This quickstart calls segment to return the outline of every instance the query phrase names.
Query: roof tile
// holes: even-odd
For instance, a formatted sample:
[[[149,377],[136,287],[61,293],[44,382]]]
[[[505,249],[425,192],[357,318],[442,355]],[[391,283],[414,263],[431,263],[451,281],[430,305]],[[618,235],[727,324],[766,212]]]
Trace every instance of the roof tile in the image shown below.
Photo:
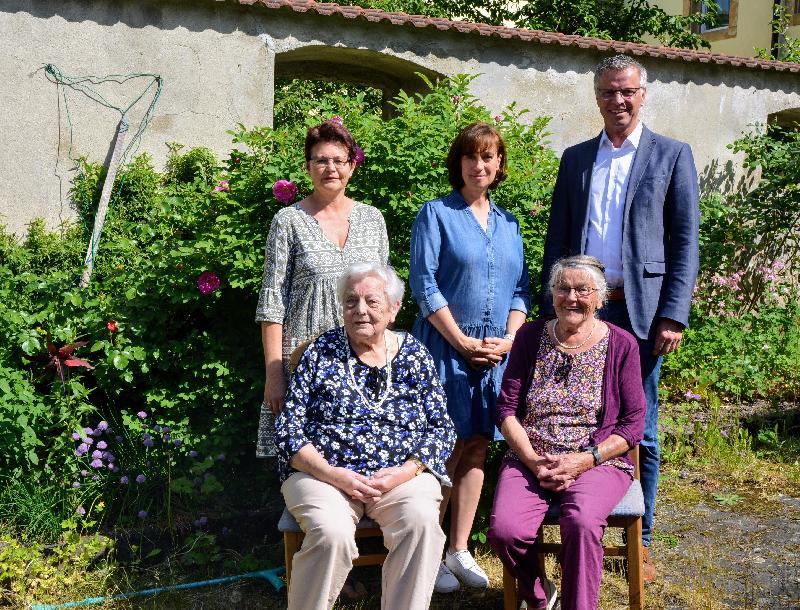
[[[579,48],[630,53],[636,55],[696,62],[738,66],[757,69],[796,73],[800,73],[800,64],[751,58],[745,58],[703,51],[696,51],[620,41],[608,40],[527,29],[496,26],[407,14],[399,12],[394,13],[354,6],[344,6],[331,3],[317,3],[311,0],[233,0],[239,4],[248,6],[256,4],[269,9],[288,9],[299,13],[314,12],[323,16],[339,15],[351,19],[362,18],[371,22],[388,21],[395,26],[412,25],[418,28],[433,27],[439,30],[453,30],[463,33],[477,33],[482,36],[495,36],[506,39],[512,38],[544,44],[558,43],[563,46],[575,46]]]

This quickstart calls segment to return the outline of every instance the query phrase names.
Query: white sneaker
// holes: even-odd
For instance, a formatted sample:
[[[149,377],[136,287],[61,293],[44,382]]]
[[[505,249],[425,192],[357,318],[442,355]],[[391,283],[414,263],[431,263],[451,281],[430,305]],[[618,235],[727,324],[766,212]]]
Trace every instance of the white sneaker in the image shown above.
[[[454,592],[460,588],[460,583],[458,580],[444,562],[441,562],[439,567],[435,584],[434,591],[438,593],[450,593]]]
[[[476,588],[486,588],[488,585],[488,578],[485,572],[477,563],[468,550],[457,551],[451,554],[448,549],[445,554],[445,564],[459,580],[468,586]]]

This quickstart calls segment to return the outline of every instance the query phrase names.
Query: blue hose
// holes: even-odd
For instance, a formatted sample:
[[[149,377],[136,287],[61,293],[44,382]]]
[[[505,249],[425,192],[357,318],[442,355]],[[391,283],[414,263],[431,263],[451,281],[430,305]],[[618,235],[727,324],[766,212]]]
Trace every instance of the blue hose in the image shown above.
[[[53,610],[98,604],[109,601],[126,599],[134,597],[141,597],[154,595],[165,592],[190,589],[225,584],[247,579],[259,579],[268,580],[279,592],[285,585],[280,576],[286,570],[282,567],[266,570],[256,571],[235,576],[223,577],[209,580],[180,584],[125,593],[109,596],[87,598],[83,600],[54,605],[48,604],[33,604],[30,610]]]

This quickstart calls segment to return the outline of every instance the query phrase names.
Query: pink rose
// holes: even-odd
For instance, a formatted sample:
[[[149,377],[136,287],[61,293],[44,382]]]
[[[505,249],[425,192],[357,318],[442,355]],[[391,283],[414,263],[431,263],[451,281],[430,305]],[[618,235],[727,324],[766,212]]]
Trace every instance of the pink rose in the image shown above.
[[[354,149],[354,158],[353,160],[356,168],[365,160],[365,154],[362,148],[356,145]]]
[[[223,192],[230,192],[229,182],[224,180],[222,180],[218,182],[218,184],[214,187],[214,191]]]
[[[283,179],[279,179],[273,186],[272,190],[275,197],[278,201],[285,205],[289,204],[296,196],[298,192],[297,186],[293,182]]]
[[[217,290],[220,285],[220,279],[215,273],[207,271],[198,276],[197,281],[198,290],[205,295],[209,294]]]

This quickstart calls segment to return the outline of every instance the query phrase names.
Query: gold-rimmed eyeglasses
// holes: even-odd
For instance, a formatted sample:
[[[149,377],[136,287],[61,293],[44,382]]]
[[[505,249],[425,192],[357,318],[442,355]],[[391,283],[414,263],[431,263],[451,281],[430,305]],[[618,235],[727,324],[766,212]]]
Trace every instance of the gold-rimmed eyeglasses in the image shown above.
[[[328,167],[331,162],[336,167],[334,168],[340,169],[350,163],[350,159],[321,157],[319,157],[310,159],[310,164],[317,169],[324,169]]]
[[[616,98],[617,94],[621,95],[625,99],[632,99],[642,87],[637,87],[635,88],[613,89],[597,89],[597,96],[604,100],[608,101]]]
[[[568,297],[572,291],[575,291],[577,297],[582,298],[586,298],[599,289],[586,286],[573,287],[564,285],[560,285],[555,288],[555,292],[560,296],[564,297]]]

